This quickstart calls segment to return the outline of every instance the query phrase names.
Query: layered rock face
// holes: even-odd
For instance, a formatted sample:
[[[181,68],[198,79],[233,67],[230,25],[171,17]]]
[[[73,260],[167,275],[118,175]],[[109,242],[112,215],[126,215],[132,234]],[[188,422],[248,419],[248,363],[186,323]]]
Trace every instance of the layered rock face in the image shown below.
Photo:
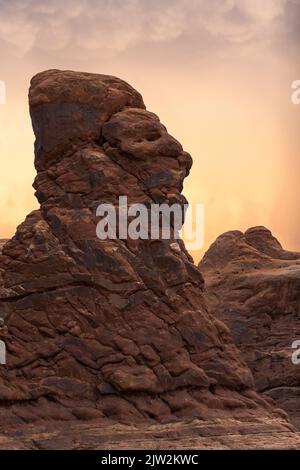
[[[234,231],[223,234],[215,241],[205,255],[199,266],[205,278],[207,298],[210,309],[229,327],[236,343],[241,350],[242,355],[252,370],[257,389],[275,400],[279,406],[285,409],[296,424],[300,424],[300,365],[293,364],[292,355],[295,351],[292,347],[293,342],[300,339],[300,253],[285,251],[270,231],[263,227],[254,227],[245,232]]]
[[[4,245],[8,240],[6,239],[0,239],[0,252],[2,252],[2,249]]]
[[[7,365],[0,367],[0,413],[2,425],[38,422],[54,420],[99,419],[135,424],[147,420],[152,422],[191,417],[205,419],[230,418],[279,420],[274,429],[287,431],[289,427],[283,415],[255,393],[251,373],[240,357],[227,327],[207,311],[203,295],[203,279],[198,269],[194,266],[181,241],[167,240],[99,240],[96,235],[96,208],[103,202],[117,206],[119,195],[127,195],[129,204],[174,203],[185,204],[185,198],[181,194],[182,184],[191,166],[191,158],[168,133],[155,114],[146,111],[141,95],[123,81],[109,76],[51,70],[33,77],[29,95],[31,116],[36,137],[35,160],[37,175],[34,185],[41,209],[31,213],[18,228],[15,236],[5,244],[0,260],[2,279],[0,294],[0,311],[6,322],[0,336],[7,346]]]
[[[2,252],[2,251],[5,244],[8,240],[6,239],[0,239],[0,257]],[[2,272],[1,264],[0,266],[0,290],[3,285]],[[3,318],[0,310],[0,324],[1,326],[3,322]]]

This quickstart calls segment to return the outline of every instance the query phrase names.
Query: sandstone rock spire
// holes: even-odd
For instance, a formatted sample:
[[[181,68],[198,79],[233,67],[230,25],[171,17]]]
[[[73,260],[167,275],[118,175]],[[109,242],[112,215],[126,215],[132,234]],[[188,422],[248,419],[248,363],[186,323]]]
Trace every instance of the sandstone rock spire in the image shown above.
[[[0,294],[0,311],[6,322],[0,338],[7,344],[7,366],[0,368],[0,416],[3,425],[54,420],[97,419],[111,419],[119,422],[136,423],[146,420],[159,421],[191,417],[206,419],[224,417],[276,417],[283,416],[254,392],[252,375],[240,356],[227,327],[208,312],[203,295],[203,279],[182,244],[174,251],[169,240],[99,240],[96,236],[96,207],[101,202],[117,204],[119,195],[128,195],[129,202],[178,202],[184,205],[185,199],[181,194],[182,184],[191,166],[191,158],[160,122],[156,115],[146,110],[141,95],[123,81],[110,76],[51,70],[39,74],[32,79],[29,95],[31,116],[36,137],[35,152],[36,177],[34,185],[41,209],[31,213],[18,228],[14,237],[4,245],[0,260],[2,279]]]

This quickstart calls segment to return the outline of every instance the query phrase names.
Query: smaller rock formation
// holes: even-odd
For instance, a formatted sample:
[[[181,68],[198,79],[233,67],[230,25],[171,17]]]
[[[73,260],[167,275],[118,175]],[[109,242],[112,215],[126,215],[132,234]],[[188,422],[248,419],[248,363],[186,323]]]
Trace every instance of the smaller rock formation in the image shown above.
[[[205,278],[207,300],[212,311],[228,325],[235,340],[254,375],[257,390],[274,399],[278,405],[288,412],[295,424],[300,424],[300,365],[293,365],[291,357],[293,353],[292,344],[296,339],[300,340],[300,253],[285,251],[270,231],[263,227],[254,227],[243,233],[239,231],[230,231],[220,236],[211,246],[198,266]]]

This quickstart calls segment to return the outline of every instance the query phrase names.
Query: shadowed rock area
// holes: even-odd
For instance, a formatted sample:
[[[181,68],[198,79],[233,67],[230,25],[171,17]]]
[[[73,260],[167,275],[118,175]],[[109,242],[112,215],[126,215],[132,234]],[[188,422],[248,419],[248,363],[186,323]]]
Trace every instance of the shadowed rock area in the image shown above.
[[[298,445],[300,441],[282,412],[256,394],[251,373],[241,358],[226,326],[208,312],[203,296],[203,278],[180,241],[168,240],[99,240],[96,236],[96,207],[103,202],[117,205],[119,195],[128,195],[128,204],[137,203],[186,203],[180,191],[192,164],[191,158],[160,122],[156,115],[146,111],[141,95],[125,82],[110,76],[52,70],[38,74],[32,80],[29,95],[31,117],[36,138],[35,151],[36,178],[34,184],[41,209],[31,213],[18,228],[15,236],[4,245],[0,260],[1,272],[0,311],[6,322],[0,336],[7,346],[7,365],[0,367],[0,414],[5,448],[5,434],[14,448],[13,430],[19,427],[24,448],[37,448],[46,430],[55,424],[54,438],[43,446],[51,449],[54,440],[58,446],[72,448],[85,439],[77,424],[67,422],[91,421],[99,423],[87,446],[96,447],[105,424],[113,422],[139,426],[191,419],[212,420],[219,435],[226,434],[231,419],[238,435],[241,423],[250,423],[252,432],[264,432],[264,422],[271,423],[267,431],[277,439],[278,445],[285,448]],[[32,439],[21,432],[25,424],[36,432]],[[263,446],[272,446],[271,440],[266,439]],[[155,433],[151,445],[155,446]]]
[[[1,252],[4,245],[8,240],[9,239],[0,239],[0,252]]]
[[[223,234],[215,241],[205,255],[199,266],[205,278],[207,301],[212,312],[228,325],[235,341],[241,350],[243,356],[253,373],[257,390],[274,399],[278,405],[287,411],[295,424],[300,426],[300,365],[292,364],[292,343],[300,338],[300,253],[285,251],[269,230],[263,227],[255,227],[244,232],[234,231]]]

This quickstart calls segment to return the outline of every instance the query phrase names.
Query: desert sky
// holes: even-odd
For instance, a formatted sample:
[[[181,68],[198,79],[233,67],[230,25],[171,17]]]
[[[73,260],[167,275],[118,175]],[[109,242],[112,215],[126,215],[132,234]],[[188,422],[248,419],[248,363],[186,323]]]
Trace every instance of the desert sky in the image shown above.
[[[157,114],[169,131],[193,157],[193,169],[185,182],[184,193],[191,204],[203,203],[205,208],[205,241],[202,251],[191,253],[197,262],[214,238],[228,230],[244,230],[255,225],[265,225],[277,236],[286,248],[300,251],[299,184],[299,155],[300,143],[299,124],[300,107],[291,103],[291,83],[300,77],[300,0],[28,0],[0,0],[0,48],[1,56],[0,79],[6,82],[6,104],[0,106],[0,156],[1,160],[0,195],[0,238],[11,237],[28,212],[38,207],[31,184],[35,175],[33,160],[33,135],[28,110],[27,95],[30,78],[40,71],[53,68],[77,70],[114,75],[127,81],[142,93],[147,108]]]

